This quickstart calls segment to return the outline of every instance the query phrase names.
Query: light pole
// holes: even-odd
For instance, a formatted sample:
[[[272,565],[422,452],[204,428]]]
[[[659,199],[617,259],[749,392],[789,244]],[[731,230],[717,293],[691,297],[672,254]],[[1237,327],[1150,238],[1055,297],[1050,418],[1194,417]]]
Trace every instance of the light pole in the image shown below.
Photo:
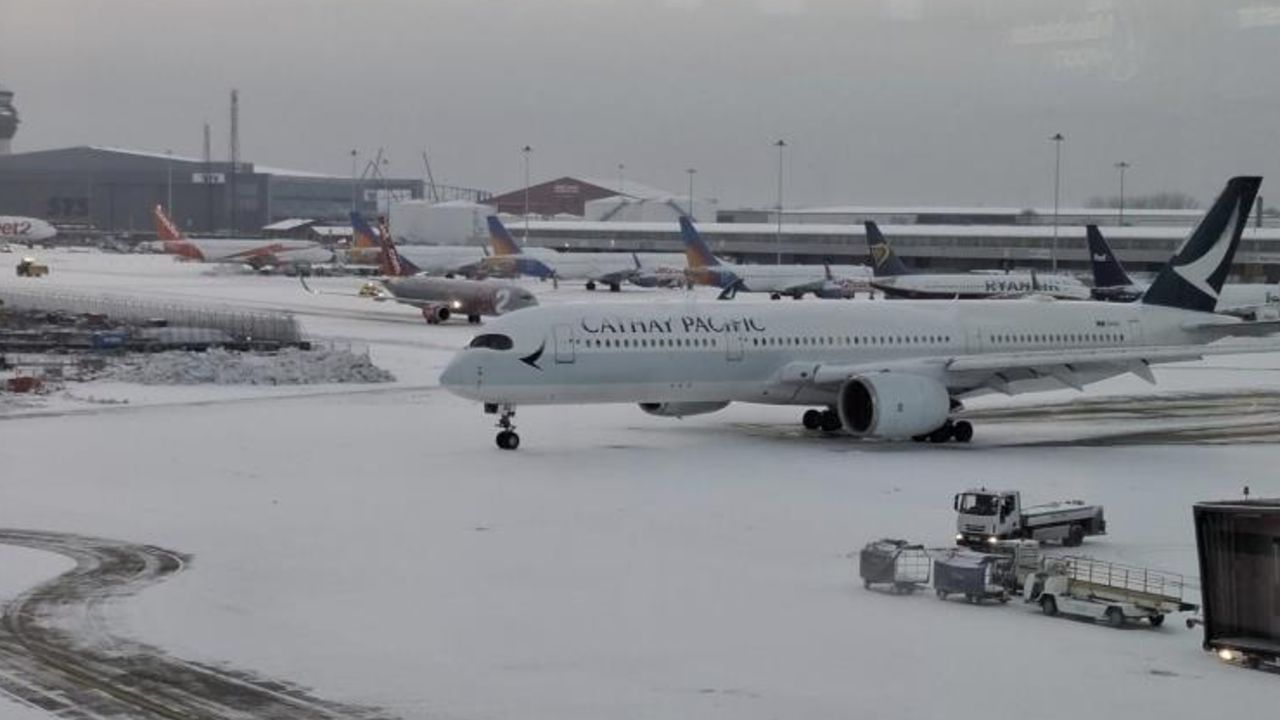
[[[1124,161],[1119,161],[1115,165],[1119,172],[1119,225],[1123,226],[1124,214],[1124,182],[1126,170],[1131,167],[1131,163]]]
[[[777,192],[777,206],[776,253],[777,251],[776,263],[781,266],[782,248],[783,197],[783,152],[787,145],[784,140],[778,139],[774,144],[778,149]]]
[[[383,196],[385,199],[386,207],[384,213],[389,223],[389,216],[391,204],[391,199],[389,187],[389,179],[388,175],[389,159],[384,156],[381,160],[381,167],[379,171],[382,176]]]
[[[173,209],[173,185],[172,162],[172,149],[166,149],[167,163],[167,194],[166,211],[172,220],[176,221],[176,216]]]
[[[527,145],[523,147],[524,171],[524,242],[527,246],[529,231],[530,197],[530,155],[532,151],[531,146]]]
[[[1053,224],[1053,241],[1051,251],[1051,271],[1056,274],[1058,267],[1059,217],[1060,183],[1060,171],[1061,145],[1065,138],[1061,133],[1056,133],[1050,139],[1055,145],[1054,205]]]
[[[351,190],[351,212],[357,212],[358,208],[357,204],[358,182],[357,177],[358,151],[355,149],[350,150],[351,164],[351,177],[352,181]]]
[[[685,170],[688,175],[688,205],[686,211],[686,213],[691,220],[694,219],[694,209],[693,205],[694,199],[694,177],[697,171],[696,168],[689,168]]]

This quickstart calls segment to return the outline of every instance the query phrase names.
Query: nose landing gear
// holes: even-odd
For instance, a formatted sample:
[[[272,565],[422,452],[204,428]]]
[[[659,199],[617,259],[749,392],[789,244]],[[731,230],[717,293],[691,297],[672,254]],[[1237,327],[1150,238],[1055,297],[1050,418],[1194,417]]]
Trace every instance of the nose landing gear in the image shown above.
[[[515,425],[513,421],[515,414],[515,406],[504,405],[499,408],[499,419],[497,425],[500,430],[495,438],[498,448],[505,450],[516,450],[520,444],[520,437],[515,431]]]

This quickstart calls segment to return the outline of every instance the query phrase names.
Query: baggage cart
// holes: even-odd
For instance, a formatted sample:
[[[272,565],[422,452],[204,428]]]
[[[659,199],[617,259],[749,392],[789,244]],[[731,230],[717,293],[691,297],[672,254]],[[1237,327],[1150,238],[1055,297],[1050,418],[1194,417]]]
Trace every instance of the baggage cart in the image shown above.
[[[865,588],[869,589],[874,585],[887,586],[890,592],[908,594],[927,584],[930,578],[930,557],[923,546],[896,539],[882,539],[867,544],[859,553],[859,573]]]

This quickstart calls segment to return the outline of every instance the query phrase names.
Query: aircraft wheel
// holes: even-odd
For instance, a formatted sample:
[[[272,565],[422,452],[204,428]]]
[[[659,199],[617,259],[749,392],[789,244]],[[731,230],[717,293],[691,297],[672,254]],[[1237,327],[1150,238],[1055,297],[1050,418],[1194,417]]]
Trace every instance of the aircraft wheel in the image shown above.
[[[955,423],[952,430],[953,437],[957,442],[964,443],[969,443],[973,436],[973,426],[967,421],[962,420]]]
[[[771,293],[770,298],[772,300],[780,300],[782,296],[778,293]]]
[[[1114,628],[1119,628],[1123,626],[1125,619],[1122,610],[1118,607],[1109,607],[1105,617],[1107,625]]]
[[[929,438],[928,434],[918,435],[912,436],[912,441],[919,443],[924,442]]]
[[[802,423],[805,429],[810,430],[819,430],[823,425],[823,413],[815,409],[809,409],[804,412],[802,418]]]
[[[1152,627],[1159,627],[1164,623],[1165,616],[1161,614],[1157,614],[1149,617],[1148,620]]]
[[[596,285],[594,281],[588,281],[585,286],[586,290],[590,291],[594,291],[596,289]]]
[[[621,291],[620,284],[616,283],[610,283],[609,286],[609,291],[612,293],[616,293]]]
[[[949,420],[945,425],[928,434],[928,442],[938,444],[944,443],[951,439],[953,428]]]
[[[821,412],[821,429],[826,432],[833,433],[841,430],[843,426],[837,413],[830,411]]]
[[[469,324],[480,324],[481,320],[481,316],[477,314],[467,315],[467,320]]]
[[[508,450],[514,450],[518,448],[520,444],[520,440],[519,436],[516,432],[508,430],[503,430],[497,434],[496,439],[497,446],[501,449]]]

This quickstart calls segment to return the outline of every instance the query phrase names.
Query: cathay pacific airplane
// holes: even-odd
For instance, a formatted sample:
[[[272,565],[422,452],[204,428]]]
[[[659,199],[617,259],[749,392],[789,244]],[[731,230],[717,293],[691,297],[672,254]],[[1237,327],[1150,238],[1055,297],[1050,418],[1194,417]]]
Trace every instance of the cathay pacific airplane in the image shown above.
[[[695,283],[722,288],[721,298],[726,299],[739,292],[768,293],[774,301],[785,295],[799,299],[809,292],[818,296],[847,296],[850,282],[857,289],[867,288],[872,272],[866,266],[789,264],[785,265],[753,265],[728,263],[716,258],[688,216],[681,216],[679,221],[686,254],[688,275]]]
[[[513,423],[517,406],[530,404],[636,403],[648,414],[676,417],[712,412],[735,402],[809,406],[803,418],[805,428],[840,431],[863,438],[969,441],[974,431],[968,422],[951,418],[966,397],[992,392],[1010,394],[1076,387],[1130,372],[1154,383],[1153,364],[1194,360],[1209,355],[1280,350],[1280,345],[1210,344],[1225,337],[1271,334],[1277,323],[1254,323],[1212,313],[1262,178],[1240,177],[1230,180],[1215,204],[1138,303],[1061,302],[1041,296],[1012,300],[791,303],[733,303],[571,304],[527,309],[498,319],[454,358],[441,375],[441,384],[454,394],[483,403],[486,412],[499,415],[498,447],[512,450],[521,444]]]
[[[931,299],[968,299],[1017,297],[1034,294],[1069,300],[1082,300],[1091,298],[1090,289],[1073,276],[1022,272],[998,273],[923,273],[910,269],[897,257],[875,223],[868,221],[864,223],[875,276],[870,285],[880,290],[889,298]]]
[[[1087,225],[1086,230],[1094,280],[1093,295],[1095,299],[1119,302],[1131,302],[1137,300],[1146,291],[1146,286],[1133,281],[1120,262],[1096,225]],[[1215,307],[1216,312],[1254,319],[1261,317],[1275,318],[1280,312],[1280,285],[1255,283],[1224,284]]]

